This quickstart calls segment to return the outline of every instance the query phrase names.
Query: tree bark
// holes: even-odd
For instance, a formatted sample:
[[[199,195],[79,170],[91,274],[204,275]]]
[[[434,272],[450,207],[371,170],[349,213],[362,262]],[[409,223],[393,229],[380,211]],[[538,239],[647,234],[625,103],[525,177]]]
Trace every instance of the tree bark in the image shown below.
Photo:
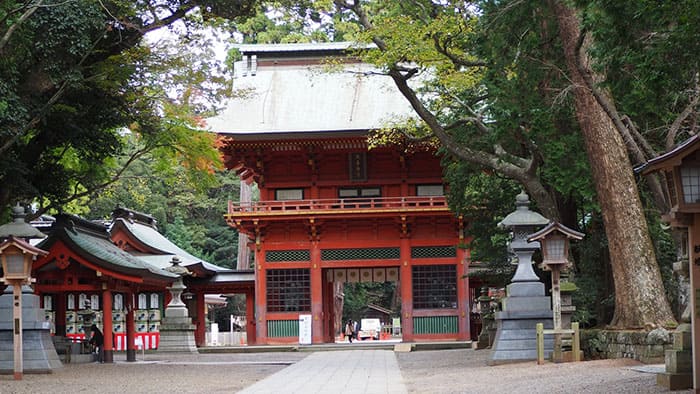
[[[584,72],[592,73],[586,63],[583,71],[579,62],[579,39],[581,33],[577,14],[562,1],[550,0],[558,25],[570,78],[574,86],[573,93],[577,119],[583,135],[608,240],[615,290],[615,312],[610,326],[621,328],[645,328],[662,326],[675,322],[666,296],[635,180],[625,145],[612,120],[595,98],[593,93],[586,85]],[[581,54],[581,59],[589,59],[585,54]]]

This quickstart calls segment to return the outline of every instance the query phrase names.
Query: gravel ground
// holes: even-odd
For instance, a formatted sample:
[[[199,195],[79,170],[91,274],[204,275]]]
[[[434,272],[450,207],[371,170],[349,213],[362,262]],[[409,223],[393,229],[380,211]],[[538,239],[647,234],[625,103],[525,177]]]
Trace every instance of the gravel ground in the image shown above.
[[[587,361],[576,363],[546,363],[542,365],[531,362],[493,366],[486,365],[490,350],[443,350],[439,351],[423,351],[407,353],[396,353],[407,389],[413,393],[582,393],[666,393],[671,392],[656,384],[656,375],[652,373],[643,373],[631,368],[644,365],[636,361],[628,359]],[[673,393],[689,393],[692,391],[688,390]]]
[[[117,354],[115,364],[69,364],[50,375],[25,375],[22,381],[14,381],[11,375],[0,375],[0,393],[120,393],[233,393],[258,381],[307,356],[309,353],[284,352],[280,353],[241,353],[189,355],[146,354],[143,362],[140,353],[135,364],[123,362],[123,355]],[[656,374],[639,372],[630,368],[643,365],[632,360],[601,360],[578,363],[548,364],[540,366],[533,362],[487,367],[488,350],[477,351],[461,349],[456,350],[422,351],[396,354],[406,387],[412,393],[657,393],[669,392],[656,384]],[[689,390],[674,393],[689,393]]]

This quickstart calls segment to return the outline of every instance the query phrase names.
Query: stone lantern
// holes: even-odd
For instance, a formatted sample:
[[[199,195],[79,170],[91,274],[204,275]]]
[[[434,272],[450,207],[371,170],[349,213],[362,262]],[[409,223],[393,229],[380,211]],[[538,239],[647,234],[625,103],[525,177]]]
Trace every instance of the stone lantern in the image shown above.
[[[516,210],[508,215],[499,223],[499,227],[510,229],[512,233],[512,239],[509,245],[509,249],[517,258],[517,268],[510,285],[507,286],[507,296],[502,302],[502,310],[496,313],[497,329],[496,336],[492,349],[490,365],[537,359],[536,341],[536,323],[543,323],[551,328],[552,322],[552,311],[550,305],[550,298],[545,296],[544,284],[540,282],[532,267],[532,256],[539,247],[539,242],[528,242],[528,236],[539,228],[549,223],[548,219],[529,209],[529,196],[522,191],[516,198]],[[551,340],[544,344],[551,351]]]
[[[530,234],[536,231],[536,229],[549,223],[549,220],[538,213],[529,209],[529,196],[522,191],[516,198],[516,210],[505,217],[498,225],[500,227],[510,229],[512,233],[512,239],[509,244],[508,249],[517,256],[517,268],[511,282],[540,282],[532,267],[532,254],[540,248],[538,242],[529,242],[527,239]]]
[[[186,288],[183,279],[184,277],[192,274],[187,268],[180,265],[181,261],[176,255],[171,260],[171,266],[164,269],[179,276],[172,285],[166,289],[170,290],[171,299],[165,309],[164,318],[161,325],[160,332],[159,352],[192,353],[198,353],[196,346],[194,335],[195,327],[189,316],[187,308],[181,297]]]

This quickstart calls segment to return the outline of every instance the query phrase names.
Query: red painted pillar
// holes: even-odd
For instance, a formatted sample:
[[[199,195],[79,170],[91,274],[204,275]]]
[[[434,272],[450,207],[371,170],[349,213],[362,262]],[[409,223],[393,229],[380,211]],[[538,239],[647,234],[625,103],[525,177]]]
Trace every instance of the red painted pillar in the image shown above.
[[[311,303],[312,325],[312,343],[324,343],[323,316],[323,294],[322,281],[321,256],[320,249],[317,241],[311,242],[311,249],[310,253],[311,257],[310,280],[311,290]]]
[[[135,301],[134,299],[135,295],[133,291],[130,291],[125,294],[125,301],[127,313],[126,314],[125,328],[126,334],[126,354],[128,363],[136,361],[135,331]]]
[[[54,324],[55,326],[55,336],[65,336],[66,332],[66,310],[67,306],[66,301],[67,293],[61,292],[56,295],[55,306],[54,304],[55,318]]]
[[[112,304],[112,292],[108,289],[104,289],[102,293],[103,303],[103,324],[104,346],[104,356],[103,361],[106,363],[113,363],[113,356],[114,348],[113,341]]]
[[[323,323],[323,327],[325,331],[324,341],[328,343],[334,343],[335,339],[335,330],[333,322],[334,312],[333,314],[334,298],[335,296],[333,282],[327,277],[322,277],[324,294],[323,295],[323,312],[324,316]]]
[[[255,311],[257,319],[256,322],[256,339],[258,344],[267,344],[268,340],[267,333],[266,300],[266,271],[263,267],[264,257],[264,253],[260,250],[256,249],[256,263],[255,272],[256,276],[255,285],[255,301],[256,307]]]
[[[247,344],[249,345],[256,344],[256,331],[255,308],[255,297],[254,290],[250,290],[245,292],[246,300],[246,324]]]
[[[469,340],[471,335],[470,332],[470,316],[469,293],[468,267],[467,263],[466,252],[463,248],[457,248],[456,252],[457,262],[456,261],[457,267],[456,271],[457,277],[457,291],[458,311],[459,315],[458,320],[458,340]]]
[[[414,340],[413,327],[413,303],[412,280],[412,266],[410,244],[409,238],[401,238],[400,245],[400,258],[401,262],[400,271],[400,287],[402,307],[401,327],[402,331],[402,342],[411,342]]]
[[[195,337],[195,342],[198,347],[206,346],[206,335],[205,337],[206,329],[206,309],[204,293],[201,291],[197,291],[195,294],[196,320]]]

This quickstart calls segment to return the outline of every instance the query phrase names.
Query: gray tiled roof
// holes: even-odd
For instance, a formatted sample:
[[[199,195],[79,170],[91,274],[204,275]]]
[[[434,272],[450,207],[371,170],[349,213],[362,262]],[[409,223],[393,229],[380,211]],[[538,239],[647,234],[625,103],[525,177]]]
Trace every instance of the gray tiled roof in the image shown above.
[[[207,125],[210,131],[224,134],[301,133],[324,131],[337,131],[368,130],[386,127],[394,120],[416,117],[409,103],[398,90],[390,77],[383,75],[373,66],[363,63],[350,63],[342,65],[342,70],[329,71],[329,67],[322,65],[305,65],[282,63],[258,66],[254,76],[248,71],[246,77],[237,72],[234,82],[234,91],[244,94],[229,101],[225,110],[215,117],[207,119]],[[313,59],[313,48],[320,50],[327,49],[321,44],[305,44],[309,59]],[[234,66],[241,70],[244,64],[238,63]],[[267,50],[267,46],[261,46],[261,50]],[[253,46],[245,46],[252,51]],[[279,50],[279,45],[273,48]]]

